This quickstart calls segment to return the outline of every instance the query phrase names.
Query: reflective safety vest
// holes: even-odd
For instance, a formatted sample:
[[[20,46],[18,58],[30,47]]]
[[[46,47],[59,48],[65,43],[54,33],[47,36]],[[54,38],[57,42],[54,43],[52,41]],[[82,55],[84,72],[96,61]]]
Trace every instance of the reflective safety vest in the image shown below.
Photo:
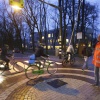
[[[98,42],[95,47],[93,59],[92,63],[95,65],[93,66],[100,67],[100,42]]]

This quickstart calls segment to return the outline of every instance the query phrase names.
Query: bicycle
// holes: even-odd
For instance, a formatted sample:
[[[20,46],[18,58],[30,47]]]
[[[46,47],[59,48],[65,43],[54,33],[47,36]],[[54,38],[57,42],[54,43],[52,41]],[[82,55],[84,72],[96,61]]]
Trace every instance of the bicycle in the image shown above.
[[[58,66],[56,62],[52,61],[51,62],[49,56],[48,58],[46,57],[41,56],[40,58],[35,60],[35,63],[31,64],[29,64],[27,68],[25,70],[25,74],[28,79],[36,79],[39,75],[44,74],[44,68],[46,68],[46,70],[50,75],[54,75],[57,71],[58,70]]]
[[[14,57],[14,54],[6,57],[10,60],[9,65],[10,70],[12,70],[12,68],[15,72],[16,74],[16,72],[19,73],[23,71],[24,71],[25,67],[25,66],[24,62],[15,60],[18,59]],[[5,61],[0,61],[0,74],[4,75],[3,74],[6,70],[7,72],[7,67],[9,66],[7,66]]]
[[[75,57],[74,56],[75,54],[70,55],[68,54],[63,55],[65,56],[62,62],[63,67],[65,67],[69,62],[71,66],[72,65],[75,63]]]

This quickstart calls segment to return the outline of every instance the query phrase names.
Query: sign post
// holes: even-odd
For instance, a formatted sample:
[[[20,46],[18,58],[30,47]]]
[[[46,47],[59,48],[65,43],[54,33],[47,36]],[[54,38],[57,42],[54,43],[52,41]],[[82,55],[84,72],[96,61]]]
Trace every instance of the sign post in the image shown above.
[[[82,40],[82,32],[78,32],[77,34],[78,44],[78,53],[81,54],[80,41],[81,38]]]
[[[78,32],[77,35],[77,39],[82,39],[82,32]]]

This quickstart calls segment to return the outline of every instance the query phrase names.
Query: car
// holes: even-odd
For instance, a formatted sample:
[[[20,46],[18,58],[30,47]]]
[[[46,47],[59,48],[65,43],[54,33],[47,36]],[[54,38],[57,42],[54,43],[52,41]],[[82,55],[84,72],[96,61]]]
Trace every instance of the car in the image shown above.
[[[14,48],[14,52],[16,53],[20,53],[20,49],[18,48]]]

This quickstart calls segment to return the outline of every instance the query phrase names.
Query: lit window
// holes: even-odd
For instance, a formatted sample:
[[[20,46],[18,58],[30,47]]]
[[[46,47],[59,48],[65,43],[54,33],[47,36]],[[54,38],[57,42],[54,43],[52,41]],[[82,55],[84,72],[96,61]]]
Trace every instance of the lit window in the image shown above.
[[[48,48],[49,49],[52,47],[49,45]]]
[[[52,43],[52,40],[50,40],[50,43]]]
[[[44,39],[44,36],[42,36],[42,39]]]
[[[60,40],[61,39],[58,39],[58,43]]]
[[[48,34],[48,37],[51,37],[51,34]]]
[[[66,39],[66,43],[70,42],[69,41],[69,39]]]

